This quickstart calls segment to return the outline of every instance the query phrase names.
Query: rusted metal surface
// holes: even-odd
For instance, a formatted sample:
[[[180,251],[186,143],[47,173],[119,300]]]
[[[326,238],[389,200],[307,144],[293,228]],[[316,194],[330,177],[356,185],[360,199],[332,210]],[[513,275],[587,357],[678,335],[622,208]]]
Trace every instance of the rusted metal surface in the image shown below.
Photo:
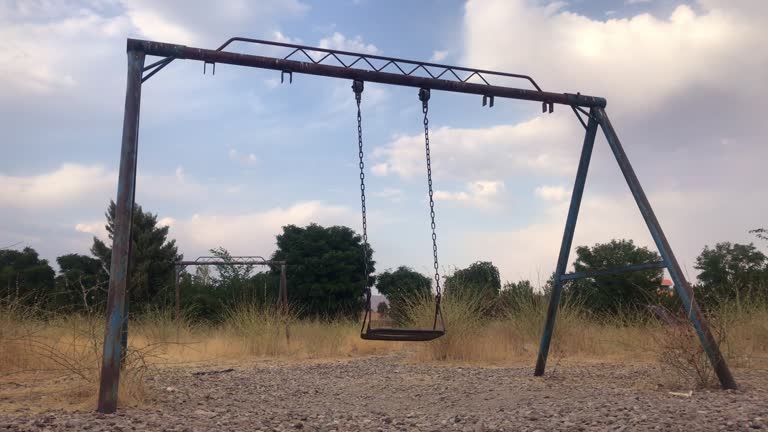
[[[654,262],[632,265],[617,268],[587,272],[576,272],[562,275],[560,279],[563,281],[580,279],[599,276],[613,275],[627,272],[631,272],[655,269],[661,269],[666,268],[666,263],[662,261]]]
[[[275,70],[283,72],[291,72],[388,84],[487,96],[536,101],[549,105],[554,104],[588,107],[603,107],[607,104],[604,98],[575,94],[543,92],[543,91],[448,80],[349,67],[321,64],[223,51],[211,50],[145,40],[128,39],[128,48],[144,51],[148,55],[152,55],[175,58],[252,67]]]
[[[367,65],[371,70],[380,71],[387,69],[398,72],[403,75],[412,75],[419,70],[432,78],[455,79],[462,82],[467,82],[475,76],[486,84],[490,84],[486,76],[514,78],[528,81],[536,90],[541,91],[540,87],[530,76],[519,74],[470,68],[427,62],[409,60],[370,54],[364,54],[346,51],[287,43],[240,37],[233,37],[216,49],[222,51],[234,42],[243,42],[252,44],[282,47],[292,49],[292,51],[282,59],[288,60],[295,55],[303,54],[301,62],[307,60],[315,64],[322,64],[329,59],[346,68],[354,67],[358,62],[362,66]],[[320,53],[321,57],[317,59],[313,58],[311,54]],[[378,67],[372,61],[379,61]],[[458,73],[465,73],[463,79]],[[164,58],[159,63],[170,60]],[[344,62],[343,58],[347,58],[349,62]]]
[[[595,140],[598,124],[594,116],[590,116],[587,126],[571,199],[565,228],[561,244],[555,275],[555,281],[551,294],[534,374],[539,377],[544,374],[550,345],[563,287],[562,276],[566,270],[585,184]]]
[[[614,129],[605,111],[601,108],[595,108],[595,113],[625,179],[639,208],[657,247],[666,265],[674,284],[675,288],[707,354],[723,389],[738,389],[737,384],[722,354],[705,317],[697,303],[692,289],[687,281],[637,177]]]
[[[121,358],[123,354],[122,334],[127,320],[126,312],[127,302],[126,290],[129,285],[129,263],[131,251],[131,235],[135,190],[142,71],[145,58],[145,52],[129,50],[125,107],[116,206],[108,299],[107,304],[107,318],[104,342],[98,403],[98,411],[104,413],[112,413],[116,410]]]

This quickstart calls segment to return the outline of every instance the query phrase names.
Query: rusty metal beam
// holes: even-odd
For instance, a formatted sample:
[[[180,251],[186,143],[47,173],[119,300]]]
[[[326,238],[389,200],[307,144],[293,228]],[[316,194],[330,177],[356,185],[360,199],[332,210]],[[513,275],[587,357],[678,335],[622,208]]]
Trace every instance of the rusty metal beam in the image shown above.
[[[139,122],[142,72],[146,54],[141,51],[129,51],[125,105],[115,217],[115,225],[110,270],[109,292],[107,302],[107,318],[103,349],[103,354],[97,411],[104,413],[112,413],[116,411],[121,359],[125,353],[121,341],[126,322],[127,298],[126,291],[130,281],[129,263],[131,252],[131,236],[136,180]]]
[[[127,46],[129,51],[133,50],[142,51],[148,55],[161,56],[170,58],[202,61],[208,63],[219,63],[275,70],[283,72],[299,73],[372,82],[462,93],[542,102],[546,104],[558,104],[585,107],[605,107],[607,102],[604,98],[577,94],[555,93],[533,90],[473,83],[378,71],[260,56],[231,52],[205,49],[145,40],[128,39]]]
[[[285,261],[261,260],[228,261],[224,260],[213,260],[209,261],[178,261],[174,264],[181,267],[188,266],[213,265],[281,265],[285,264]]]

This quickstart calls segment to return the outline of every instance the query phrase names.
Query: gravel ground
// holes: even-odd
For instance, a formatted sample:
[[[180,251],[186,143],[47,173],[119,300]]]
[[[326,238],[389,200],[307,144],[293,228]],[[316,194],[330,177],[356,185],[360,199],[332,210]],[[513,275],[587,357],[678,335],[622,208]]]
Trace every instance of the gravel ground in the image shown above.
[[[289,431],[567,431],[589,430],[612,431],[646,431],[768,430],[768,371],[738,371],[737,377],[746,389],[741,391],[698,391],[689,397],[671,394],[657,383],[664,380],[654,367],[605,364],[560,367],[546,378],[533,378],[530,367],[507,368],[451,367],[407,363],[395,355],[335,362],[286,364],[265,363],[236,367],[234,371],[194,375],[199,369],[165,369],[149,382],[154,398],[146,407],[120,410],[117,415],[101,415],[94,412],[46,412],[34,415],[24,411],[0,415],[0,431],[50,431],[73,430],[104,431]]]

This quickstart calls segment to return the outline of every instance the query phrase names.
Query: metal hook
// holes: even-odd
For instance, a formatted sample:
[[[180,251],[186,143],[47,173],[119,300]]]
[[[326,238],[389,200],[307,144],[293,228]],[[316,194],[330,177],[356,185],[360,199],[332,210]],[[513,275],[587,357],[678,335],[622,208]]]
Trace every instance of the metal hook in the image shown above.
[[[483,95],[482,104],[483,107],[487,105],[488,99],[490,99],[489,108],[494,106],[494,96],[491,96]]]
[[[427,102],[430,98],[430,89],[425,88],[421,88],[419,91],[419,99],[423,102]]]
[[[542,102],[542,112],[545,113],[553,113],[554,109],[554,103],[550,102]]]
[[[214,62],[210,62],[206,61],[205,63],[204,61],[204,74],[206,74],[206,68],[207,64],[211,64],[212,66],[212,75],[215,75],[215,69],[216,63]]]
[[[284,83],[284,78],[285,74],[288,74],[289,78],[289,84],[292,84],[292,72],[290,71],[281,71],[281,83]]]

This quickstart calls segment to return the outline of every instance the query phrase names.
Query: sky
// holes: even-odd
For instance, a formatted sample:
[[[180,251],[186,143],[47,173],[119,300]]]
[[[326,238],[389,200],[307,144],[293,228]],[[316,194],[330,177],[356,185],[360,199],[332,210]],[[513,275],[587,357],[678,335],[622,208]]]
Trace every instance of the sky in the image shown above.
[[[0,245],[32,246],[51,262],[64,253],[88,253],[94,237],[106,238],[104,211],[116,193],[126,76],[126,37],[148,39],[212,49],[234,35],[532,75],[545,91],[589,94],[608,98],[607,110],[673,248],[688,276],[695,279],[695,259],[705,246],[723,241],[752,242],[751,229],[767,226],[768,97],[767,2],[760,0],[609,0],[535,1],[514,0],[378,1],[368,0],[154,1],[146,0],[0,1]],[[355,104],[348,80],[294,74],[292,84],[281,84],[279,72],[222,65],[205,75],[199,62],[176,61],[143,84],[136,201],[166,225],[185,257],[192,259],[222,245],[236,255],[271,255],[282,225],[316,223],[361,229]],[[528,279],[540,287],[554,270],[584,131],[569,108],[557,105],[553,114],[542,114],[538,103],[497,99],[493,108],[482,107],[481,97],[434,91],[430,102],[431,139],[441,271],[448,273],[482,259],[498,265],[503,280]],[[426,274],[433,267],[421,110],[416,89],[366,83],[362,106],[367,173],[369,235],[378,272],[405,264]],[[604,138],[599,131],[573,246],[626,238],[656,250]],[[272,56],[287,52],[235,44],[230,50]],[[527,88],[525,81],[499,83]]]

